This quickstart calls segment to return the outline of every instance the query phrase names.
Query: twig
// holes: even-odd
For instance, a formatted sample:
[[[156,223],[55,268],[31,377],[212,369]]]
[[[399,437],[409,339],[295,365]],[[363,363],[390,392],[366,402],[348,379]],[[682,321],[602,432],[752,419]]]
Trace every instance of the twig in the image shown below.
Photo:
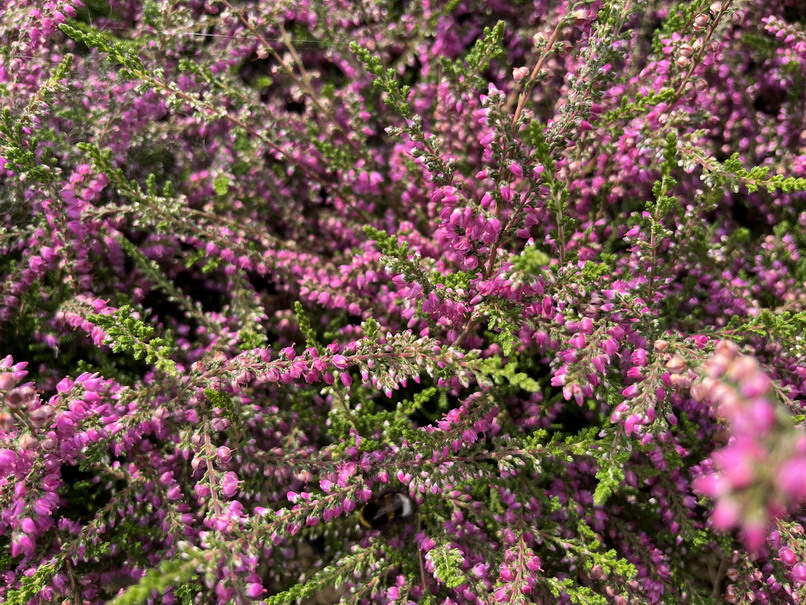
[[[530,75],[529,79],[525,85],[519,97],[518,102],[512,122],[512,127],[516,126],[520,118],[530,90],[541,70],[559,36],[559,31],[563,24],[563,18],[560,17],[547,43]]]

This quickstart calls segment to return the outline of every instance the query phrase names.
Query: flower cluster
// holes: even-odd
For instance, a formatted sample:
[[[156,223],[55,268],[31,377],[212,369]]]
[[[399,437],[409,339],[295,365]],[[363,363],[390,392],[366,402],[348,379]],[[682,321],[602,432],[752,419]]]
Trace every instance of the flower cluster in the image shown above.
[[[714,452],[707,466],[715,470],[699,477],[694,484],[695,489],[717,500],[713,513],[713,526],[724,530],[741,523],[748,547],[756,551],[762,547],[768,531],[768,519],[783,517],[787,511],[806,500],[806,433],[799,427],[793,426],[788,412],[778,400],[773,383],[753,357],[739,354],[737,345],[729,341],[722,341],[717,345],[715,353],[703,366],[704,377],[692,386],[692,396],[699,401],[709,401],[717,417],[728,423],[729,440],[726,446]]]
[[[0,10],[0,598],[5,603],[324,603],[549,603],[806,602],[806,438],[803,406],[806,399],[806,127],[806,13],[798,0],[532,0],[398,1],[8,0]]]

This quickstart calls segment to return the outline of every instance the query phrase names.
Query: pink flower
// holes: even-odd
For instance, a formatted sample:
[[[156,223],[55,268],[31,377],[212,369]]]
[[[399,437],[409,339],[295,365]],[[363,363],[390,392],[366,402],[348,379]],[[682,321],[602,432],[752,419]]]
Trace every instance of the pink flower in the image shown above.
[[[233,497],[238,491],[240,482],[237,475],[233,472],[226,472],[222,478],[221,483],[222,494],[226,497]]]
[[[632,384],[621,391],[622,396],[629,399],[636,396],[638,392],[638,384]]]
[[[794,581],[801,583],[806,583],[806,564],[802,563],[799,563],[793,567],[791,572],[791,576]]]
[[[246,594],[251,598],[258,598],[263,595],[266,591],[264,587],[259,583],[254,582],[247,584]]]
[[[30,556],[34,553],[35,545],[33,540],[29,536],[24,533],[15,533],[12,537],[12,544],[11,553],[12,557],[23,556]]]
[[[782,561],[786,566],[792,567],[797,561],[797,557],[790,547],[782,547],[778,552],[778,560]]]

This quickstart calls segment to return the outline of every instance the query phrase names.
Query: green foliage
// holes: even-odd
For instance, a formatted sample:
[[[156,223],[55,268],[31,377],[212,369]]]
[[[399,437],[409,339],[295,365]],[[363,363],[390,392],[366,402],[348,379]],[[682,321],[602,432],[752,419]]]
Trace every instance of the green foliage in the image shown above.
[[[541,275],[545,269],[550,263],[550,256],[533,245],[526,245],[520,254],[512,257],[513,267],[518,271],[522,272],[527,275],[534,276]]]
[[[269,597],[263,601],[264,605],[278,605],[297,602],[310,597],[326,587],[337,586],[366,569],[375,557],[374,551],[370,549],[356,549],[353,553],[341,558],[336,565],[326,567],[307,580],[300,583],[285,591]]]
[[[49,584],[52,577],[58,570],[59,565],[55,562],[51,562],[39,566],[33,576],[22,576],[20,583],[20,588],[6,593],[3,602],[7,605],[24,605],[36,600],[39,592]]]
[[[598,482],[594,494],[594,504],[597,506],[603,506],[611,495],[619,490],[624,479],[624,470],[632,452],[625,448],[620,448],[607,452],[609,455],[605,458],[600,459],[600,466],[596,473],[596,478]]]
[[[719,330],[729,337],[741,342],[743,338],[750,334],[772,338],[779,342],[791,342],[789,353],[793,355],[806,355],[806,343],[801,336],[806,333],[806,311],[776,311],[768,309],[761,309],[756,317],[748,318],[736,316],[731,317],[724,330]]]
[[[371,341],[376,341],[380,333],[381,327],[379,323],[373,318],[369,318],[361,324],[362,330],[366,338]]]
[[[13,115],[9,109],[3,109],[0,115],[0,156],[6,159],[8,167],[23,176],[24,180],[48,183],[58,176],[58,163],[47,146],[40,147],[40,136],[32,136],[29,128],[39,113],[48,107],[48,102],[53,95],[65,91],[64,81],[70,70],[73,59],[72,55],[66,54],[50,76],[31,99],[20,117]]]
[[[557,178],[555,171],[555,162],[552,149],[546,136],[543,125],[537,120],[532,120],[528,125],[524,137],[524,141],[533,147],[536,160],[544,167],[540,180],[549,188],[549,206],[555,218],[555,228],[554,233],[558,248],[561,264],[565,265],[566,248],[568,233],[573,233],[575,226],[575,222],[568,212],[568,204],[569,192],[567,184],[563,181]]]
[[[135,605],[146,602],[151,596],[153,590],[161,594],[170,587],[184,585],[195,576],[204,556],[203,552],[197,549],[189,549],[180,556],[164,560],[158,567],[150,569],[140,581],[139,583],[127,589],[125,593],[110,601],[111,605]]]
[[[454,290],[468,288],[475,275],[468,271],[458,271],[448,273],[448,272],[431,271],[429,275],[430,281],[435,284],[443,284],[448,288]]]
[[[502,21],[498,21],[494,27],[485,27],[481,36],[475,43],[464,59],[453,61],[443,57],[439,64],[446,78],[461,92],[465,91],[471,87],[478,89],[486,88],[487,83],[481,76],[492,60],[496,59],[504,54],[503,42],[506,24]]]
[[[515,387],[530,393],[536,393],[541,391],[539,383],[527,374],[522,372],[517,372],[517,364],[513,361],[504,366],[502,370],[498,376],[504,379],[510,384]]]
[[[118,64],[123,68],[122,73],[125,77],[136,78],[145,70],[141,61],[135,53],[135,46],[117,39],[111,34],[107,32],[101,32],[91,26],[75,21],[58,25],[61,31],[74,40],[81,43],[90,48],[94,48],[108,55],[112,61]]]
[[[487,325],[490,331],[494,333],[493,339],[500,345],[504,356],[510,356],[518,345],[519,341],[518,334],[519,326],[517,320],[514,316],[513,312],[498,306],[493,302],[483,305],[483,309],[487,318]]]
[[[154,364],[158,370],[169,376],[176,377],[180,374],[175,362],[170,359],[172,345],[168,338],[154,337],[155,329],[136,317],[130,306],[123,306],[111,314],[90,314],[87,319],[104,330],[105,334],[105,343],[109,345],[114,352],[130,352],[135,359],[144,359],[147,363]]]
[[[408,434],[412,428],[411,417],[420,410],[437,394],[437,388],[430,387],[414,395],[412,399],[400,401],[396,406],[395,410],[388,411],[384,410],[377,412],[372,411],[373,407],[368,401],[362,406],[362,410],[355,413],[355,425],[361,435],[371,436],[378,430],[382,430],[383,440],[390,443],[399,443],[404,435]],[[361,445],[363,450],[367,450],[368,446],[363,440]]]
[[[482,360],[479,364],[479,372],[487,376],[497,385],[505,384],[532,393],[540,392],[540,386],[538,382],[531,378],[528,374],[517,371],[517,362],[511,361],[502,367],[502,358],[499,356],[493,356]]]
[[[600,566],[605,574],[629,580],[635,577],[637,573],[636,567],[624,559],[620,558],[615,550],[602,551],[602,543],[600,538],[586,522],[579,520],[577,524],[577,531],[581,545],[577,550],[585,556],[585,567],[589,570],[595,566]]]
[[[180,605],[195,605],[197,595],[201,594],[203,591],[202,585],[193,581],[188,581],[177,586],[174,590],[173,595]]]
[[[157,194],[155,177],[150,175],[146,182],[146,188],[145,192],[136,180],[127,178],[122,169],[115,166],[110,149],[102,149],[93,143],[78,143],[77,148],[88,156],[89,161],[100,171],[107,175],[116,192],[132,201],[136,212],[136,225],[141,226],[152,226],[162,233],[170,233],[173,229],[180,230],[181,221],[187,221],[187,216],[180,216],[181,204],[167,196]],[[164,193],[170,192],[170,187],[164,187]]]
[[[632,101],[626,96],[622,97],[620,107],[610,111],[603,115],[601,121],[607,124],[620,124],[624,120],[634,116],[642,115],[649,108],[664,103],[668,103],[674,98],[675,90],[669,87],[664,87],[656,91],[650,91],[645,94],[638,92]]]
[[[316,349],[321,354],[324,350],[321,344],[319,343],[315,332],[311,325],[309,317],[307,315],[301,302],[295,301],[294,306],[295,312],[300,330],[304,336],[307,347]]]
[[[612,274],[613,270],[613,266],[611,264],[614,259],[613,255],[608,253],[602,253],[603,262],[586,261],[581,270],[581,275],[583,280],[588,283],[594,283],[598,280]]]
[[[166,294],[168,300],[177,304],[191,317],[208,326],[212,326],[212,322],[208,320],[201,307],[200,303],[191,300],[163,273],[158,264],[141,253],[136,246],[124,237],[120,236],[117,240],[122,249],[134,262],[147,278]]]
[[[553,577],[544,578],[549,586],[550,593],[559,599],[563,595],[570,599],[571,603],[582,605],[608,605],[609,601],[603,596],[596,593],[589,587],[577,585],[572,578],[567,578],[560,580]]]
[[[214,191],[217,195],[222,197],[227,195],[230,187],[230,180],[229,176],[223,174],[217,176],[214,180],[213,185]]]
[[[466,580],[466,575],[462,567],[464,560],[462,553],[457,549],[451,548],[446,544],[439,544],[427,553],[427,557],[434,565],[434,576],[449,588],[454,588],[463,584]]]
[[[314,146],[328,162],[330,167],[334,169],[349,170],[354,166],[355,158],[353,154],[349,152],[347,146],[328,140],[313,139],[312,142]]]
[[[394,273],[402,274],[406,281],[419,283],[427,295],[434,288],[427,273],[421,265],[421,256],[417,253],[410,253],[408,243],[399,241],[397,237],[390,235],[383,231],[367,225],[364,229],[364,233],[377,244],[379,250],[385,255],[385,259],[390,270]]]
[[[666,136],[662,162],[660,167],[661,171],[661,178],[654,183],[652,189],[655,199],[646,203],[645,210],[640,221],[648,229],[650,237],[648,242],[640,242],[639,245],[648,248],[650,267],[650,277],[648,286],[651,291],[654,287],[660,261],[658,257],[658,252],[661,242],[665,239],[670,237],[674,234],[664,226],[664,217],[672,212],[677,204],[677,198],[668,194],[676,186],[677,182],[672,176],[672,171],[677,167],[677,138],[674,132],[670,131]]]
[[[769,175],[770,167],[766,166],[756,166],[747,171],[741,161],[738,153],[735,153],[723,163],[705,155],[700,149],[692,145],[687,144],[682,147],[686,154],[687,161],[699,164],[703,171],[702,180],[711,187],[717,187],[728,186],[734,192],[738,192],[742,186],[751,194],[763,189],[772,194],[780,191],[786,194],[806,191],[806,178],[800,177],[788,177],[782,174]]]
[[[708,0],[692,0],[688,2],[676,2],[661,25],[655,33],[652,43],[652,48],[655,53],[661,53],[664,44],[662,40],[671,38],[674,33],[682,33],[689,29],[695,17],[698,13],[708,12],[708,6],[712,3]]]
[[[672,171],[677,167],[677,137],[671,130],[666,137],[663,155],[663,160],[661,164],[661,179],[653,184],[652,191],[656,198],[654,202],[647,202],[646,210],[652,215],[661,217],[669,213],[675,207],[677,199],[667,194],[677,184],[676,180],[672,177]]]
[[[350,49],[364,65],[366,70],[374,76],[373,85],[385,93],[383,100],[386,105],[401,117],[406,118],[411,118],[411,110],[407,101],[410,91],[410,86],[401,86],[397,80],[397,76],[394,69],[388,68],[384,69],[380,58],[376,56],[356,42],[350,42]]]

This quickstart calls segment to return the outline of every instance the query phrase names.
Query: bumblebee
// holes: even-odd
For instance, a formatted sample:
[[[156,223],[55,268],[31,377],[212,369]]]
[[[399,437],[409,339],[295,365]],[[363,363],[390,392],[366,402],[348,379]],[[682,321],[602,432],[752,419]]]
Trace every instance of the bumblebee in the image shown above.
[[[359,512],[359,523],[367,529],[374,529],[381,530],[385,529],[398,520],[410,518],[414,515],[414,506],[410,498],[403,493],[389,490],[370,499],[367,503]]]

